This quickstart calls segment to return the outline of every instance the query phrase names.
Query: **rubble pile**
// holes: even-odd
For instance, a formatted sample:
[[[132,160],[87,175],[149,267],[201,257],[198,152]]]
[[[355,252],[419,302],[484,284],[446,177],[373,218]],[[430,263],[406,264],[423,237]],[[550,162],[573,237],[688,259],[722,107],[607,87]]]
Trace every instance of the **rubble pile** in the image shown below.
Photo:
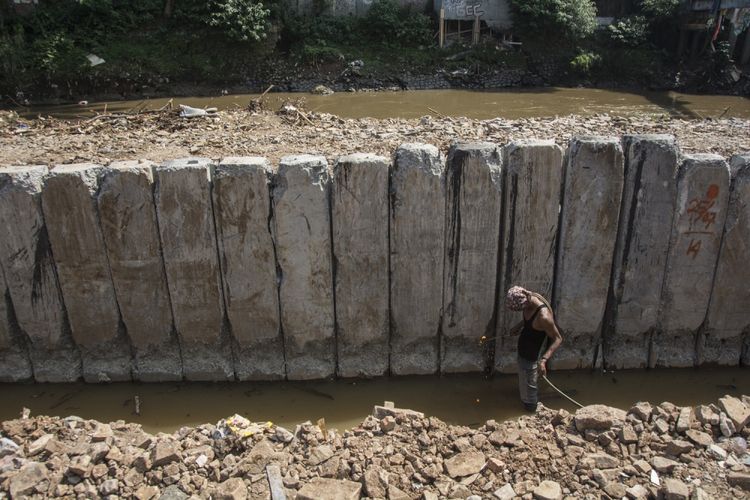
[[[211,425],[180,429],[173,434],[149,435],[136,424],[120,421],[108,424],[74,417],[29,417],[3,422],[0,440],[0,497],[55,496],[66,498],[92,498],[183,499],[190,498],[239,499],[249,498],[352,499],[363,497],[397,499],[470,499],[657,498],[673,499],[742,498],[750,493],[750,455],[746,446],[750,431],[750,397],[725,397],[714,404],[682,408],[668,402],[657,405],[641,402],[626,411],[601,405],[586,406],[573,414],[540,407],[538,413],[507,422],[488,421],[479,428],[453,426],[415,411],[394,408],[392,404],[377,407],[360,425],[343,433],[326,428],[324,421],[303,423],[292,431],[267,423],[253,423],[237,415]]]
[[[295,107],[293,112],[250,111],[244,110],[222,111],[191,118],[180,117],[177,109],[136,113],[103,114],[71,121],[44,117],[26,121],[6,112],[0,123],[0,166],[92,162],[106,165],[112,161],[142,159],[156,162],[189,156],[217,158],[229,156],[265,156],[275,164],[282,156],[301,153],[324,154],[331,162],[340,156],[357,152],[369,152],[388,156],[403,142],[421,142],[435,145],[445,152],[452,141],[487,141],[502,144],[515,140],[534,138],[553,139],[560,145],[566,145],[572,136],[589,135],[620,136],[626,134],[673,134],[684,152],[716,153],[727,157],[750,149],[750,120],[736,118],[720,119],[686,119],[665,115],[649,115],[617,116],[606,114],[541,118],[479,120],[428,115],[418,119],[343,119],[333,115],[306,111]]]

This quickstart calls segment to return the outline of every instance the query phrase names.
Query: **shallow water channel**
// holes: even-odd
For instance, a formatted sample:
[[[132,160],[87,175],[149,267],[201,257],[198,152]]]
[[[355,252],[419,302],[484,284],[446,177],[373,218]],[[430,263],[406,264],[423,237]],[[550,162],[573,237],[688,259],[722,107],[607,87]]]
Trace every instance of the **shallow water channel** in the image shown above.
[[[68,384],[0,384],[0,420],[16,418],[23,406],[31,409],[32,413],[65,416],[72,415],[104,421],[123,420],[141,423],[148,432],[171,432],[180,427],[216,421],[237,412],[254,421],[269,421],[289,427],[306,420],[325,418],[329,428],[347,429],[355,425],[371,412],[373,406],[387,400],[394,401],[398,407],[412,408],[454,424],[477,425],[489,419],[501,420],[520,416],[523,412],[517,400],[517,378],[513,375],[498,375],[490,379],[475,375],[386,378],[370,380],[346,380],[303,382],[248,383],[161,383],[153,384],[119,383],[106,385]],[[724,394],[750,394],[750,372],[743,368],[700,368],[606,372],[577,371],[552,373],[549,378],[555,385],[583,404],[602,403],[626,409],[639,399],[654,402],[668,401],[680,405],[692,405],[715,402]],[[540,379],[541,399],[548,407],[575,410],[574,406],[556,393]],[[139,396],[141,415],[134,415],[134,396]]]
[[[268,109],[277,110],[283,102],[304,99],[306,109],[334,114],[346,118],[416,118],[426,115],[462,116],[477,119],[488,119],[499,117],[510,119],[558,116],[573,114],[587,115],[602,113],[624,116],[646,113],[663,113],[682,118],[709,118],[727,117],[750,118],[750,99],[746,97],[680,94],[675,92],[636,92],[617,90],[548,87],[542,88],[487,91],[455,90],[388,91],[380,92],[341,92],[326,96],[301,93],[268,93],[265,98]],[[17,111],[24,116],[50,115],[62,118],[89,117],[98,112],[130,112],[158,109],[168,104],[168,97],[139,101],[117,101],[22,108]],[[215,97],[173,97],[173,105],[184,104],[196,107],[215,107],[219,109],[243,108],[259,94],[239,94]]]

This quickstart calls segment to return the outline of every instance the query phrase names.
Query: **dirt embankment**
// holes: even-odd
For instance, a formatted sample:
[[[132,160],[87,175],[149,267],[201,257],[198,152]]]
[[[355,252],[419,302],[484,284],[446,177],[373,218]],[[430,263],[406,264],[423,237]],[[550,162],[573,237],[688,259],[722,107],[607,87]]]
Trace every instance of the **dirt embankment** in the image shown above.
[[[532,138],[553,139],[563,146],[575,135],[673,134],[684,152],[716,153],[727,157],[750,149],[750,119],[686,120],[663,115],[628,117],[601,115],[508,120],[500,118],[489,120],[426,116],[420,119],[342,119],[331,115],[300,111],[292,107],[287,113],[229,111],[192,119],[179,118],[176,111],[168,111],[127,115],[101,115],[75,121],[64,121],[52,119],[19,120],[6,112],[0,119],[0,166],[89,162],[105,164],[115,160],[145,159],[157,162],[188,156],[199,156],[217,159],[228,156],[266,156],[274,163],[287,154],[310,153],[324,154],[332,161],[341,155],[356,152],[371,152],[388,156],[403,142],[421,142],[433,144],[445,151],[452,141],[488,141],[502,144],[515,140]]]
[[[120,421],[108,424],[76,418],[29,417],[3,422],[0,438],[0,497],[55,496],[66,498],[167,498],[171,499],[200,498],[244,499],[253,498],[341,499],[360,498],[417,499],[458,498],[463,499],[664,498],[668,499],[747,498],[750,491],[750,459],[746,440],[750,434],[750,397],[725,397],[715,405],[681,408],[669,403],[637,403],[628,412],[600,405],[587,406],[573,414],[541,408],[537,414],[501,423],[491,420],[476,429],[451,425],[413,411],[378,406],[359,426],[342,433],[326,428],[324,422],[302,424],[292,431],[266,423],[252,423],[239,416],[194,428],[183,428],[173,434],[148,435],[137,425]]]

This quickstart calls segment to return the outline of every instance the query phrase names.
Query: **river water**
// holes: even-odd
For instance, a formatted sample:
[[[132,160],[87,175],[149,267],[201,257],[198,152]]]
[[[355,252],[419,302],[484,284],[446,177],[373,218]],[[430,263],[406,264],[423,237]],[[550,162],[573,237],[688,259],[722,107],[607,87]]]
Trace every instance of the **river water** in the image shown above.
[[[485,119],[500,117],[508,119],[557,116],[573,114],[587,115],[602,113],[624,116],[646,113],[664,113],[672,116],[691,119],[727,117],[750,118],[750,99],[746,97],[693,95],[670,92],[636,92],[581,88],[548,88],[497,91],[441,90],[336,93],[328,96],[297,93],[269,93],[265,97],[267,107],[276,111],[284,102],[305,99],[305,109],[333,114],[346,118],[417,118],[428,114]],[[119,101],[24,108],[18,111],[23,116],[51,115],[61,118],[89,117],[98,111],[121,112],[160,109],[170,101],[166,98],[141,101]],[[184,104],[196,107],[215,107],[219,109],[243,108],[259,94],[239,94],[215,97],[174,97],[173,105]]]
[[[73,415],[105,421],[123,420],[137,422],[150,432],[171,432],[182,426],[194,426],[238,413],[254,421],[270,421],[291,428],[303,421],[324,418],[329,428],[347,429],[355,425],[371,412],[373,406],[387,400],[395,402],[396,406],[415,409],[453,424],[478,425],[489,419],[501,420],[520,416],[523,412],[517,397],[517,378],[513,375],[499,375],[489,379],[476,375],[385,378],[372,380],[346,380],[303,382],[250,383],[162,383],[154,384],[120,383],[106,385],[78,384],[0,384],[0,420],[16,418],[23,407],[31,408],[32,413],[64,416]],[[636,401],[669,402],[680,405],[692,405],[715,402],[725,394],[750,394],[750,376],[744,368],[703,368],[699,369],[674,369],[608,372],[575,371],[551,373],[549,380],[582,404],[600,403],[627,409]],[[556,393],[540,379],[541,400],[549,407],[575,410],[574,406]],[[141,414],[134,415],[134,396],[139,397]]]

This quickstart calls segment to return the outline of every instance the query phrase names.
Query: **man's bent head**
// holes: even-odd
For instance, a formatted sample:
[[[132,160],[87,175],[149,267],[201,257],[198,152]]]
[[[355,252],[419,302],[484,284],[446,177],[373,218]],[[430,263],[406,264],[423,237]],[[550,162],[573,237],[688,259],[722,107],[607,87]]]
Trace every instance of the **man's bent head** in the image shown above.
[[[529,301],[530,292],[523,288],[519,286],[512,286],[508,291],[506,295],[506,307],[513,311],[521,311]]]

